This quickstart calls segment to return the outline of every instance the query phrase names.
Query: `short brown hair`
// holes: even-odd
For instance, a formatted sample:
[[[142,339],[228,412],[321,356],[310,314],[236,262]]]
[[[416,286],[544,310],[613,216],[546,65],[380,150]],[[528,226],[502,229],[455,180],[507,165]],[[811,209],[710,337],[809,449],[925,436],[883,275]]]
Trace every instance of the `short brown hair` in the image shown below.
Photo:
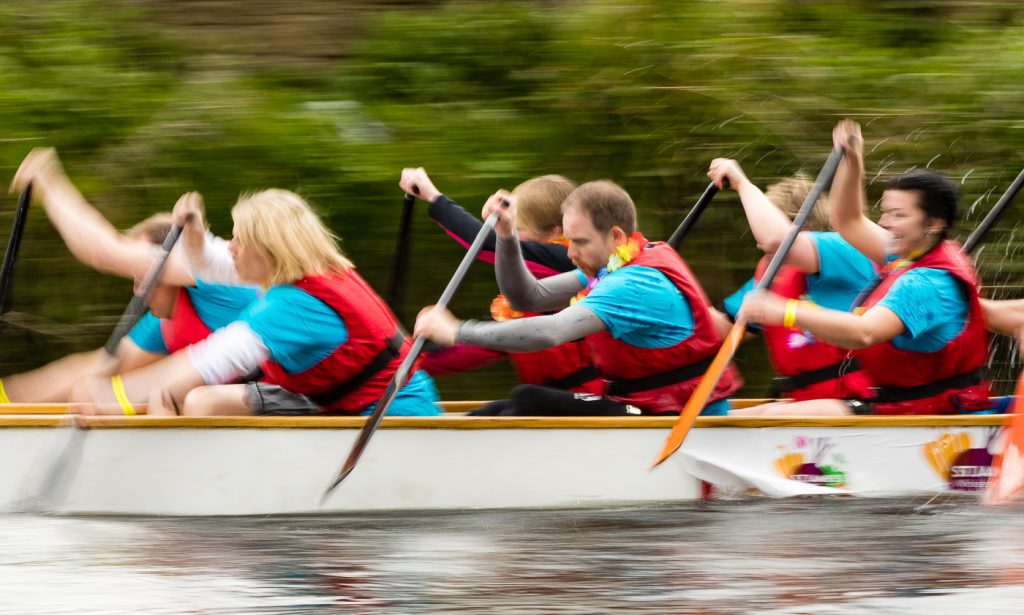
[[[549,233],[562,224],[562,203],[577,186],[574,182],[561,175],[544,175],[527,180],[517,186],[513,191],[517,198],[517,225],[541,233]]]
[[[145,239],[156,245],[162,245],[166,239],[173,225],[173,219],[171,214],[167,212],[160,212],[149,217],[139,222],[125,232],[127,236],[134,239]]]
[[[791,177],[769,186],[765,192],[767,198],[792,219],[796,216],[811,190],[813,183],[809,175],[799,171]],[[811,231],[831,231],[827,209],[828,203],[827,195],[823,192],[806,221],[804,229]]]
[[[596,230],[602,233],[609,233],[613,227],[618,226],[628,235],[632,235],[637,229],[637,214],[635,205],[627,192],[611,180],[603,179],[582,184],[571,193],[562,204],[562,214],[573,208],[578,208],[587,216]]]

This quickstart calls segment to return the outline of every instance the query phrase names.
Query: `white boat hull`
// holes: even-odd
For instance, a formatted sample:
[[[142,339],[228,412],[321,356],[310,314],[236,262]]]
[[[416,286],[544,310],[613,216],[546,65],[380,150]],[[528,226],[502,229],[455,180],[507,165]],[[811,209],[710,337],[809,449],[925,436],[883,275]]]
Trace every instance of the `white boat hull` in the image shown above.
[[[866,495],[939,493],[950,489],[950,469],[942,465],[966,448],[992,447],[990,436],[1003,417],[942,418],[936,420],[864,418],[807,421],[733,418],[701,419],[680,453],[652,471],[648,466],[665,439],[671,420],[655,418],[595,419],[505,419],[454,417],[386,420],[353,473],[321,506],[319,500],[353,442],[362,418],[271,419],[206,419],[106,418],[91,421],[89,429],[68,428],[70,417],[0,417],[0,507],[8,511],[35,510],[71,514],[182,515],[267,515],[381,510],[566,507],[688,501],[702,497],[702,478],[725,490],[756,488],[775,496],[828,491],[793,479],[797,460],[842,474],[838,492]],[[984,482],[984,469],[959,471]]]

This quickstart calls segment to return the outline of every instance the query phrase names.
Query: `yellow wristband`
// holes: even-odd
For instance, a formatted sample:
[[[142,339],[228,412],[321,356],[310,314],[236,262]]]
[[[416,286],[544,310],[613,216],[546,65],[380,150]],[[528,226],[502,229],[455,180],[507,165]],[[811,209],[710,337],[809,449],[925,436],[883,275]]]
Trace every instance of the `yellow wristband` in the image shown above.
[[[134,407],[128,398],[125,391],[123,381],[120,375],[116,375],[111,378],[113,392],[122,409],[124,415],[129,416],[135,416],[137,413]]]
[[[783,326],[790,329],[794,328],[795,324],[797,308],[800,302],[795,299],[789,299],[786,304],[783,321]]]
[[[4,404],[8,404],[12,403],[6,393],[3,383],[2,379],[0,379],[0,403]]]

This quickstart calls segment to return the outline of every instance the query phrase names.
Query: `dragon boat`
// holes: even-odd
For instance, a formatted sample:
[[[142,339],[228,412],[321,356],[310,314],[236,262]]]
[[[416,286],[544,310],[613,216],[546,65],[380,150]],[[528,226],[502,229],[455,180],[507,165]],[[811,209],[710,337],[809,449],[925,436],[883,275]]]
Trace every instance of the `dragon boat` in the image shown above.
[[[985,485],[1005,415],[801,418],[701,417],[680,452],[652,471],[649,466],[675,419],[671,417],[518,418],[460,416],[479,402],[450,402],[441,417],[386,418],[358,468],[324,502],[319,501],[366,418],[362,417],[84,417],[67,405],[13,404],[0,407],[0,507],[7,512],[38,511],[61,514],[164,515],[252,515],[333,513],[379,510],[444,510],[637,505],[652,502],[684,502],[754,489],[768,495],[845,494],[864,496],[920,495],[979,490]]]

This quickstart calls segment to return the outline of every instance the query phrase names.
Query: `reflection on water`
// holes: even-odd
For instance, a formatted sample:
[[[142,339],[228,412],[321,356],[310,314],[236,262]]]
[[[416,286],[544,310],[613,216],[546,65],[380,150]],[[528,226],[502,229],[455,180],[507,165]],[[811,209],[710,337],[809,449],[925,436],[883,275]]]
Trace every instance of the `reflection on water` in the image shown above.
[[[971,500],[926,504],[922,501],[819,499],[780,501],[748,499],[707,505],[664,506],[607,510],[380,514],[322,517],[199,519],[66,518],[7,515],[0,529],[0,611],[26,613],[294,613],[327,612],[390,613],[738,613],[910,613],[975,612],[1017,612],[1024,595],[1024,546],[1015,539],[1024,529],[1019,510],[981,509]]]

